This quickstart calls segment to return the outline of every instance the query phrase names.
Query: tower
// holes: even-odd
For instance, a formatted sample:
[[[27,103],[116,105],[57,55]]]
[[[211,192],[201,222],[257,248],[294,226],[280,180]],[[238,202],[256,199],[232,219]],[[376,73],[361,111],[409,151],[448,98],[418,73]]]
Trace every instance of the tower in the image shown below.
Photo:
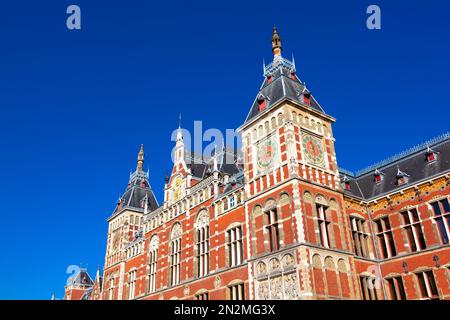
[[[103,299],[123,299],[122,290],[124,278],[126,253],[125,249],[128,243],[132,241],[142,226],[144,213],[153,211],[159,206],[149,182],[149,173],[144,171],[143,168],[145,158],[144,147],[142,144],[138,153],[136,170],[130,174],[128,185],[123,195],[119,197],[112,215],[108,219],[109,228],[108,226],[107,247],[105,260],[104,277],[105,289]]]
[[[249,245],[253,261],[250,273],[252,298],[261,299],[309,299],[315,295],[311,282],[311,254],[315,246],[338,249],[347,248],[347,240],[343,233],[344,225],[341,214],[343,200],[335,154],[332,126],[335,120],[327,114],[298,76],[295,62],[282,57],[282,42],[278,30],[274,28],[272,38],[273,61],[264,66],[264,80],[243,125],[238,129],[242,136],[245,161],[245,188],[248,201],[245,204],[250,223],[251,238]],[[290,247],[297,248],[286,251]]]
[[[86,269],[80,268],[75,274],[68,279],[68,282],[65,288],[64,300],[84,300],[89,298],[91,292],[94,285],[94,282],[89,275]]]

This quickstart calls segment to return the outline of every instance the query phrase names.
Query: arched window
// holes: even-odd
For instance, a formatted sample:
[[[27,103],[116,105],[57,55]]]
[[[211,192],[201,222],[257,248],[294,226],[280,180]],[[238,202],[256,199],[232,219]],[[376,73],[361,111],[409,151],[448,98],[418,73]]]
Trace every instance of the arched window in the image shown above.
[[[169,250],[169,285],[175,285],[179,284],[180,280],[181,258],[181,242],[182,228],[180,223],[176,223],[173,227],[171,232]]]
[[[342,297],[346,298],[350,298],[351,296],[350,288],[349,277],[347,273],[347,267],[345,261],[341,258],[338,262],[339,279],[341,287]]]
[[[264,213],[264,226],[267,241],[269,246],[268,245],[269,252],[277,251],[280,247],[280,236],[278,218],[279,220],[277,209],[273,200],[269,200],[266,205],[266,209]]]
[[[200,277],[207,275],[209,272],[209,213],[206,209],[199,212],[195,226],[196,234],[195,239],[196,259],[197,275]]]
[[[159,243],[159,239],[157,235],[153,235],[150,241],[149,248],[148,269],[148,292],[153,292],[156,290],[157,272],[158,249]]]
[[[322,262],[320,257],[317,253],[312,257],[313,273],[314,283],[316,296],[317,295],[324,295],[325,293],[325,278],[323,273]]]
[[[323,247],[330,248],[330,236],[331,220],[329,216],[328,209],[328,205],[326,200],[320,195],[316,197],[316,203],[317,219],[320,238],[320,243]]]
[[[242,230],[242,226],[238,225],[226,231],[226,239],[227,243],[226,247],[227,255],[227,266],[231,267],[239,265],[243,262],[243,253]]]
[[[338,297],[340,296],[337,277],[336,273],[336,269],[334,261],[332,257],[329,256],[325,258],[325,270],[326,278],[328,289],[328,295],[334,297]]]

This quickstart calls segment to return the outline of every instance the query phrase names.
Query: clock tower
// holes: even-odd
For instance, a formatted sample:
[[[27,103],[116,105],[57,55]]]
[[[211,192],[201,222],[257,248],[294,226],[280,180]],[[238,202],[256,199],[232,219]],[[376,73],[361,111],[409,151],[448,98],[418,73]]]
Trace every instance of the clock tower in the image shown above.
[[[238,129],[242,137],[242,151],[245,160],[244,175],[246,198],[245,210],[248,218],[250,236],[248,245],[253,262],[249,272],[249,279],[254,279],[251,283],[251,293],[255,299],[295,299],[299,297],[307,299],[313,295],[313,289],[310,281],[312,245],[318,245],[320,236],[319,213],[330,218],[324,218],[328,228],[338,228],[326,246],[339,249],[346,248],[346,240],[338,234],[341,220],[336,213],[342,207],[343,199],[335,153],[332,125],[336,120],[327,114],[298,75],[294,58],[289,60],[282,56],[283,48],[278,30],[274,27],[272,39],[273,61],[263,67],[264,80],[243,125]],[[283,272],[283,260],[296,265],[296,273],[291,270]],[[318,203],[323,204],[323,209],[319,208]]]
[[[305,84],[298,77],[294,58],[288,60],[281,55],[282,49],[281,37],[275,27],[272,39],[273,61],[264,67],[264,80],[244,123],[239,129],[243,139],[243,153],[245,157],[245,176],[249,193],[251,197],[262,192],[286,179],[294,177],[335,190],[340,190],[332,129],[335,119],[327,115]]]

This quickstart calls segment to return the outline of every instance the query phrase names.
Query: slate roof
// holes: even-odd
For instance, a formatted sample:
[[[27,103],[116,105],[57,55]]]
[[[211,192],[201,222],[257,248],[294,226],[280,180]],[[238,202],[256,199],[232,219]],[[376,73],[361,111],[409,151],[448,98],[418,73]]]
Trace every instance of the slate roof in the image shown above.
[[[296,75],[295,70],[295,63],[281,57],[277,60],[275,60],[270,64],[264,67],[264,71],[265,79],[260,89],[246,118],[245,123],[256,117],[260,113],[259,109],[260,105],[258,99],[265,99],[266,103],[264,110],[270,109],[274,105],[285,99],[286,99],[300,103],[317,111],[325,114],[325,112],[311,93]],[[310,94],[310,104],[305,104],[304,99],[305,94]]]
[[[72,285],[91,286],[95,285],[93,281],[87,272],[87,270],[83,268],[80,268],[77,274],[71,277],[70,280],[69,284]]]
[[[221,194],[218,195],[217,199],[219,199],[223,197],[235,190],[243,186],[244,184],[244,176],[243,172],[239,172],[239,173],[230,177],[228,182],[223,190]]]
[[[93,290],[93,287],[92,287],[88,289],[83,293],[83,294],[81,298],[81,300],[90,300],[90,298],[92,294]]]
[[[358,172],[356,174],[340,168],[341,182],[344,176],[349,179],[350,186],[350,190],[345,190],[345,193],[364,199],[371,199],[414,184],[418,182],[446,172],[450,170],[450,132],[411,149],[386,161],[380,163]],[[406,184],[398,185],[397,180],[399,171],[406,174],[408,179]],[[430,162],[427,161],[427,152],[428,148],[437,153],[437,160]],[[375,180],[375,170],[381,173],[382,179],[378,184]]]
[[[242,162],[242,158],[240,154],[240,150],[235,148],[233,149],[227,147],[217,152],[217,156],[218,168],[219,172],[227,174],[231,176],[237,174],[243,170]],[[214,155],[208,156],[200,156],[192,152],[185,152],[185,162],[188,168],[190,169],[193,176],[199,179],[204,179],[210,175],[213,171],[214,159]]]
[[[145,207],[145,201],[147,201],[147,211],[150,212],[158,208],[159,205],[152,189],[149,182],[149,176],[148,172],[136,171],[130,175],[129,182],[126,189],[123,194],[119,199],[116,207],[111,217],[115,216],[115,214],[126,208],[142,211]]]

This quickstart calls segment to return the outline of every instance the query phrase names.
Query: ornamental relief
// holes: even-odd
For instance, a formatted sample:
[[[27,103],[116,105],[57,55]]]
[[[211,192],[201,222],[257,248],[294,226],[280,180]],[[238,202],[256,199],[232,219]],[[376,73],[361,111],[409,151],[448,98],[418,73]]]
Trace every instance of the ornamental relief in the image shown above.
[[[195,224],[195,228],[200,229],[209,225],[210,220],[209,216],[209,212],[207,210],[203,210],[203,211],[199,213],[197,220]]]
[[[351,209],[351,211],[365,212],[366,208],[358,203],[353,202],[346,199],[345,200],[345,206],[347,209]]]
[[[416,198],[420,194],[421,196],[429,194],[443,189],[446,185],[446,181],[443,179],[432,183],[420,186],[417,191],[413,189],[408,190],[401,194],[396,194],[392,196],[390,202],[384,198],[369,206],[372,212],[379,210],[388,208],[390,205],[399,204],[402,202],[411,200]]]
[[[256,283],[256,298],[262,300],[272,299],[276,300],[285,299],[283,300],[299,299],[299,283],[296,271],[296,261],[293,253],[289,253],[269,258],[259,262],[255,265]]]
[[[158,236],[154,235],[155,236],[152,236],[149,246],[149,251],[153,251],[158,249],[159,244],[159,240]]]
[[[176,223],[173,227],[171,233],[171,239],[175,239],[179,237],[181,237],[182,233],[182,228],[180,223]]]

